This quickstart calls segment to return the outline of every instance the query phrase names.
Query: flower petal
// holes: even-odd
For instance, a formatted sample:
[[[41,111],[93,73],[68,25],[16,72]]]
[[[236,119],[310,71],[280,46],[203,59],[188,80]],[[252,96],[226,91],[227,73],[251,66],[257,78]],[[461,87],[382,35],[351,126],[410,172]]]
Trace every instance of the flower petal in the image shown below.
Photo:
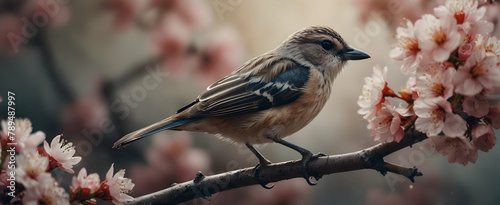
[[[464,134],[467,129],[467,124],[465,120],[463,118],[456,114],[447,113],[446,116],[443,129],[444,134],[447,135],[451,137],[464,136]]]

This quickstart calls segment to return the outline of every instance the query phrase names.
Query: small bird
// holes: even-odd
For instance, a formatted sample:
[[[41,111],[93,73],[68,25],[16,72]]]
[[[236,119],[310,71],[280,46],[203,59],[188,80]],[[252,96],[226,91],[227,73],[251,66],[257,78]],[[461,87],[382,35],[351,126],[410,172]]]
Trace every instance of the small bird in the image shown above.
[[[367,54],[349,47],[339,34],[329,27],[323,26],[310,26],[296,32],[290,36],[276,48],[250,60],[228,75],[211,85],[191,103],[179,109],[176,114],[151,125],[128,134],[115,142],[113,148],[121,148],[135,141],[155,133],[166,130],[179,130],[210,133],[215,135],[222,139],[238,144],[245,144],[260,161],[256,167],[255,176],[263,187],[267,188],[258,177],[258,172],[260,168],[271,163],[255,149],[252,145],[273,142],[281,144],[297,151],[302,155],[302,168],[304,177],[309,184],[314,185],[309,179],[311,175],[307,171],[307,163],[316,157],[308,150],[288,142],[282,139],[300,130],[313,120],[324,106],[330,95],[333,82],[348,60],[361,60],[371,57]]]

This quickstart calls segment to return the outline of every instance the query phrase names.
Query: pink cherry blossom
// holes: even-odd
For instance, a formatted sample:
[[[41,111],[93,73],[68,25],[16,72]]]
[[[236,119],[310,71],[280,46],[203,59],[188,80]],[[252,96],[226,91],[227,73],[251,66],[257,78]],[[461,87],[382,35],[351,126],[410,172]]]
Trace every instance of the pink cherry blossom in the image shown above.
[[[134,186],[134,183],[132,183],[131,179],[126,178],[124,177],[125,171],[124,169],[119,170],[116,174],[113,175],[114,171],[113,164],[112,164],[106,175],[106,181],[102,183],[106,184],[108,188],[107,193],[108,191],[110,198],[109,202],[110,201],[116,204],[123,205],[124,202],[132,201],[135,199],[127,194],[131,192]]]
[[[407,28],[399,27],[397,28],[395,37],[398,43],[396,45],[389,53],[390,57],[395,60],[404,61],[404,63],[401,67],[401,71],[406,74],[413,72],[416,70],[422,58],[421,50],[419,47],[418,41],[415,35],[414,31],[414,27],[411,21],[407,21]]]
[[[404,62],[401,69],[404,74],[414,74],[408,79],[406,87],[401,88],[399,95],[390,94],[385,74],[380,67],[374,69],[373,76],[365,78],[362,94],[357,101],[360,107],[358,111],[369,124],[368,128],[373,129],[371,135],[382,143],[394,141],[398,142],[403,136],[402,124],[414,123],[416,130],[425,133],[429,138],[428,143],[440,153],[448,158],[448,162],[466,165],[470,162],[475,163],[478,156],[478,150],[489,151],[496,144],[496,137],[493,129],[500,129],[500,99],[495,95],[500,95],[500,41],[498,37],[490,37],[494,24],[485,20],[486,6],[478,6],[478,0],[446,0],[445,5],[434,8],[434,15],[426,14],[414,23],[408,21],[402,26],[397,28],[395,36],[397,43],[390,52],[390,58]],[[397,109],[385,97],[394,97],[409,103],[404,109],[401,104]],[[366,5],[382,2],[365,0]],[[492,4],[484,0],[485,4]]]
[[[85,189],[89,189],[89,193],[92,193],[96,191],[99,187],[101,183],[99,175],[96,173],[94,173],[87,175],[87,170],[83,167],[78,174],[78,176],[73,176],[72,181],[72,185],[73,189],[77,189],[80,188]]]
[[[485,116],[485,120],[495,129],[500,129],[500,107],[496,106],[493,106],[489,108],[489,113]]]
[[[16,149],[17,152],[36,152],[38,145],[42,143],[45,139],[45,135],[43,132],[39,131],[32,133],[32,125],[30,120],[26,118],[19,118],[14,120],[16,128],[14,132],[15,136],[15,142],[17,142]],[[2,120],[1,124],[2,130],[0,133],[1,137],[2,145],[5,146],[7,142],[11,142],[9,138],[8,131],[8,124],[6,120]]]
[[[40,183],[38,179],[39,175],[47,174],[46,170],[47,170],[49,163],[48,158],[40,155],[36,153],[24,153],[17,156],[16,161],[17,159],[16,166],[16,180],[22,184],[26,187],[31,187],[36,186]]]
[[[474,47],[474,42],[470,43],[468,42],[466,42],[460,46],[458,50],[458,53],[459,57],[462,61],[466,61],[470,56],[473,53],[475,46]]]
[[[493,0],[492,1],[488,0],[484,0],[479,1],[479,7],[486,7],[486,12],[484,16],[484,19],[490,22],[494,22],[498,20],[500,13],[500,5],[497,1]]]
[[[73,157],[76,151],[72,143],[71,142],[67,143],[67,141],[61,139],[61,135],[58,135],[51,141],[51,145],[49,146],[48,142],[44,140],[44,149],[48,156],[50,160],[50,169],[52,170],[56,168],[66,171],[70,173],[75,173],[72,169],[73,165],[74,165],[80,162],[82,158],[79,156]]]
[[[417,79],[415,75],[413,75],[409,77],[406,83],[406,89],[405,91],[411,94],[412,99],[414,100],[418,99],[419,95],[415,88],[417,83]]]
[[[418,117],[415,123],[416,129],[427,134],[429,136],[438,136],[442,131],[446,135],[455,137],[456,136],[463,136],[467,128],[466,121],[457,114],[453,114],[450,103],[441,97],[431,98],[423,98],[421,97],[415,101],[414,108],[415,113]]]
[[[444,18],[448,16],[452,16],[456,21],[458,25],[459,30],[463,32],[468,36],[473,37],[478,34],[490,33],[493,29],[493,24],[483,19],[486,11],[486,7],[478,8],[478,0],[447,0],[444,6],[440,6],[434,9],[435,15],[441,18]]]
[[[60,187],[53,177],[48,173],[44,173],[36,178],[39,183],[31,187],[27,187],[26,192],[22,199],[23,204],[42,204],[61,205],[65,205],[65,204],[69,205],[69,196],[64,189]]]
[[[453,95],[454,86],[453,85],[453,79],[456,72],[455,68],[448,68],[448,64],[444,63],[432,63],[428,65],[423,73],[418,73],[418,80],[416,84],[415,90],[418,92],[420,97],[442,97],[445,99],[447,99]]]
[[[410,91],[415,91],[415,88],[417,84],[417,79],[415,75],[413,75],[409,77],[406,83],[406,88]]]
[[[364,115],[364,119],[368,119],[372,118],[379,109],[381,109],[381,104],[385,101],[383,92],[387,85],[386,79],[387,71],[387,66],[382,69],[379,65],[373,66],[373,73],[372,77],[367,77],[363,80],[365,80],[365,84],[363,87],[362,94],[358,100],[358,105],[362,108],[358,112],[359,114]]]
[[[483,35],[479,34],[476,39],[476,40],[475,44],[478,49],[483,50],[486,52],[486,55],[492,55],[497,57],[497,63],[500,62],[500,39],[497,37],[488,37],[488,35]]]
[[[444,156],[448,156],[448,163],[459,163],[465,166],[470,162],[475,163],[478,157],[477,150],[466,138],[462,136],[454,137],[449,137],[444,135],[435,136],[431,137],[427,140],[427,143],[441,154]]]
[[[374,139],[379,141],[382,143],[390,142],[394,141],[398,142],[402,139],[404,135],[404,131],[401,126],[401,115],[396,109],[389,101],[385,101],[382,105],[382,108],[378,111],[374,117],[368,120],[369,122],[368,128],[373,130],[371,135]]]
[[[469,97],[465,97],[465,98],[462,104],[464,112],[470,115],[475,117],[480,118],[488,114],[489,110],[489,104],[488,99],[489,95],[484,93],[480,93],[480,94],[473,96]]]
[[[476,148],[484,152],[488,152],[491,148],[492,149],[496,142],[496,139],[494,131],[491,126],[482,124],[477,124],[472,127],[471,134],[473,142]]]
[[[73,176],[72,180],[72,184],[70,188],[71,200],[72,201],[85,201],[86,203],[95,204],[95,199],[94,199],[90,197],[95,197],[96,193],[95,193],[99,188],[101,184],[101,182],[98,174],[94,173],[87,175],[87,172],[85,168],[82,168],[78,174],[78,176]]]
[[[415,24],[415,36],[417,37],[419,46],[422,51],[428,53],[435,61],[439,62],[443,62],[447,60],[452,52],[458,47],[461,42],[462,37],[458,31],[455,19],[451,16],[444,16],[443,18],[439,19],[432,15],[426,14],[428,15],[423,15],[422,19],[418,20]]]
[[[490,91],[496,87],[500,86],[500,70],[496,66],[496,57],[489,55],[485,55],[485,53],[477,49],[468,59],[464,65],[459,67],[454,79],[455,88],[455,92],[467,96],[472,96],[477,94],[483,90]]]

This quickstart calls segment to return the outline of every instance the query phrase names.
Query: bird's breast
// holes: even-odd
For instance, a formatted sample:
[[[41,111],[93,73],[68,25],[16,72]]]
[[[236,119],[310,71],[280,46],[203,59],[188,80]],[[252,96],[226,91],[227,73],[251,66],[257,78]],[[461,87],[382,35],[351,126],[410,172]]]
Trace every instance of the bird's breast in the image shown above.
[[[310,79],[304,89],[304,94],[294,102],[286,105],[280,109],[276,108],[276,113],[272,113],[270,114],[281,120],[285,127],[278,135],[280,138],[286,137],[300,130],[308,124],[317,116],[324,106],[329,98],[331,91],[331,84],[328,80],[324,78],[322,74],[313,68],[308,79]]]

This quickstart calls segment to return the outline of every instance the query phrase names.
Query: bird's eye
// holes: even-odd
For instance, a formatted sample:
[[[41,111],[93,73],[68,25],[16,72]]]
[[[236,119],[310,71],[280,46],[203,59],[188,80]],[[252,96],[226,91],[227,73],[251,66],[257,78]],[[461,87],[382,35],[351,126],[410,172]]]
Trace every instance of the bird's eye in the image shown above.
[[[321,47],[322,45],[323,49],[327,50],[331,50],[333,48],[333,44],[332,42],[328,40],[325,40],[321,42]]]

